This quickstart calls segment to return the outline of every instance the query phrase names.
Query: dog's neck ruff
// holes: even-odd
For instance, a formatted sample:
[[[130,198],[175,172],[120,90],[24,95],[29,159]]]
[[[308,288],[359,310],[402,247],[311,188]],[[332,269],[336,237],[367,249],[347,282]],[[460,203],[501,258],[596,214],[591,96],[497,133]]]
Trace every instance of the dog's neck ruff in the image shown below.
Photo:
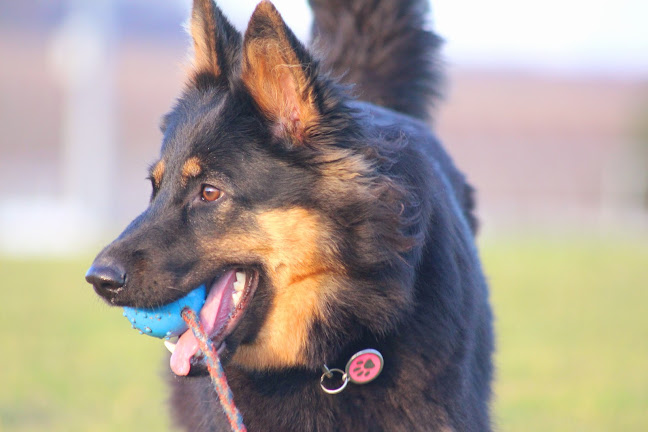
[[[204,355],[208,370],[220,402],[227,417],[233,432],[247,432],[242,416],[236,407],[232,391],[229,386],[216,348],[202,326],[196,313],[190,307],[185,307],[181,313],[183,319],[192,331],[198,341],[200,349]],[[349,382],[362,385],[370,382],[377,378],[382,371],[384,364],[383,354],[374,349],[364,349],[355,354],[349,359],[344,372],[340,369],[330,369],[325,365],[323,366],[324,372],[321,377],[320,384],[323,391],[329,394],[337,394],[344,390]],[[329,388],[324,385],[324,380],[333,378],[334,372],[342,373],[342,385],[337,388]]]

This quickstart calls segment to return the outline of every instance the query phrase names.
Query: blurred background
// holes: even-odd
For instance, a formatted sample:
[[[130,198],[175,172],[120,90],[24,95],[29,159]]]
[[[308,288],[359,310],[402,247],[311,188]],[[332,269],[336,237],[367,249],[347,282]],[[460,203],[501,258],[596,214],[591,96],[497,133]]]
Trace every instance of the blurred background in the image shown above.
[[[499,431],[648,430],[648,102],[648,4],[639,0],[547,0],[542,2],[433,0],[430,23],[446,40],[444,55],[449,82],[433,126],[457,164],[477,188],[482,229],[478,240],[490,282],[498,335],[494,420]],[[156,160],[160,142],[159,121],[182,89],[189,39],[181,25],[188,17],[189,1],[117,0],[25,0],[0,3],[0,300],[5,307],[0,322],[6,330],[0,352],[0,430],[171,430],[165,403],[166,358],[160,343],[129,332],[120,312],[102,304],[82,278],[95,253],[146,206],[150,192],[146,178],[148,165]],[[307,42],[312,17],[305,1],[279,0],[274,2],[298,37]],[[244,29],[256,0],[223,0],[218,3],[237,28]]]

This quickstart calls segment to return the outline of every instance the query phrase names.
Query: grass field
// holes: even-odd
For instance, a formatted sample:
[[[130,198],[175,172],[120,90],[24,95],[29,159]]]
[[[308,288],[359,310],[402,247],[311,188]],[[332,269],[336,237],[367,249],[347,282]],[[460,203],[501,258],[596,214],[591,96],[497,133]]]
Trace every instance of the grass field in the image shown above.
[[[642,240],[540,239],[483,241],[484,266],[490,280],[498,334],[497,379],[495,387],[494,420],[499,431],[648,431],[648,241]],[[49,261],[0,259],[0,295],[4,309],[0,315],[0,326],[5,330],[0,351],[0,431],[170,431],[163,376],[167,376],[162,343],[131,331],[120,311],[103,305],[82,278],[91,258],[73,260]]]

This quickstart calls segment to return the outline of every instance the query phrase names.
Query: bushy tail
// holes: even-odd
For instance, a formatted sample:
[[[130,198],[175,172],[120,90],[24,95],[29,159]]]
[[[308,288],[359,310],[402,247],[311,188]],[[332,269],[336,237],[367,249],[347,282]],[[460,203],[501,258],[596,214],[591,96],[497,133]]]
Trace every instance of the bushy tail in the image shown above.
[[[342,76],[342,82],[355,85],[355,93],[360,99],[425,120],[430,120],[430,110],[435,98],[439,96],[442,77],[437,56],[442,39],[424,28],[429,6],[427,0],[309,0],[314,13],[313,33],[315,46],[325,51],[323,62],[335,75]]]

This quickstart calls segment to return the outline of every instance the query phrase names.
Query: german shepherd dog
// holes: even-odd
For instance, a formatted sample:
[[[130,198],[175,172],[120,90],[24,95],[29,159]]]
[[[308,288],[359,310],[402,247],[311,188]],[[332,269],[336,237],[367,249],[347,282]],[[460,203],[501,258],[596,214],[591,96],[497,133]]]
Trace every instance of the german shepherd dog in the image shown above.
[[[152,192],[149,207],[97,256],[86,278],[110,305],[151,308],[169,303],[206,284],[214,311],[201,314],[201,320],[219,351],[236,403],[250,431],[488,431],[493,340],[488,293],[474,241],[473,191],[428,128],[430,101],[438,94],[439,74],[436,56],[441,40],[425,28],[426,0],[310,0],[315,15],[313,37],[320,60],[299,42],[270,1],[262,1],[252,15],[244,35],[237,33],[212,0],[194,0],[190,23],[194,51],[187,86],[172,109],[164,118],[161,157],[150,169]],[[171,404],[175,423],[187,431],[226,431],[229,426],[196,347],[182,334],[170,359]],[[340,374],[329,380],[322,377],[323,367],[344,368],[353,355],[368,348],[379,351],[384,359],[383,371],[370,384],[350,384],[339,394],[325,393],[319,383],[336,388]]]

